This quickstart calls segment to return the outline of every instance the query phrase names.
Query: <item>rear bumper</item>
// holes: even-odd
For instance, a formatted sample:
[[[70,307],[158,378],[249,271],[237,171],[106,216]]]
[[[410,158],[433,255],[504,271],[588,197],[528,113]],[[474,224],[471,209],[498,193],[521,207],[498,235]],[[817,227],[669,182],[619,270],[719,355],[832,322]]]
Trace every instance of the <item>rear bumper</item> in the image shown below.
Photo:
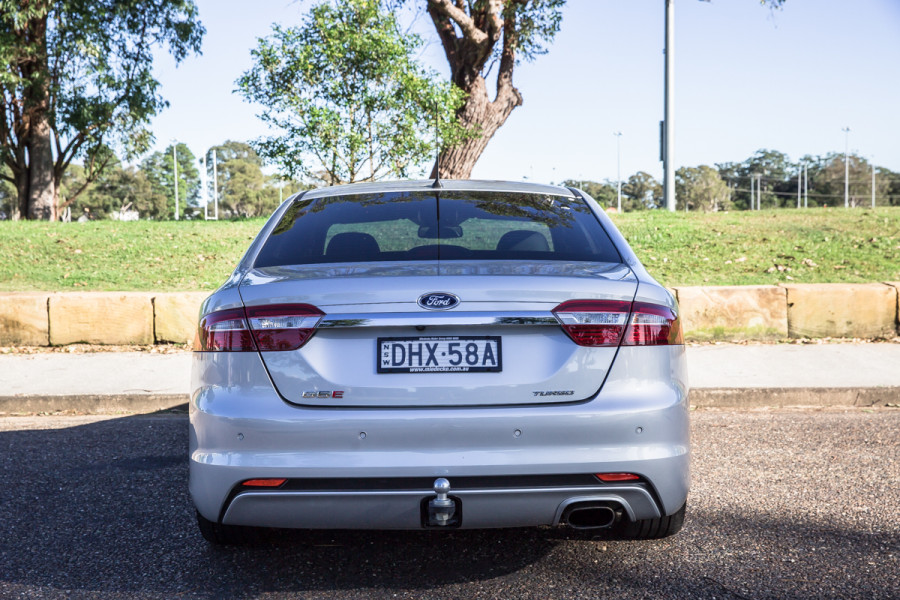
[[[574,404],[437,409],[336,409],[299,407],[286,404],[275,391],[256,353],[195,353],[190,439],[190,489],[195,504],[206,519],[232,524],[298,528],[415,529],[422,527],[420,505],[435,493],[426,485],[389,490],[373,484],[372,489],[252,490],[235,493],[243,480],[262,477],[354,479],[447,478],[463,507],[462,528],[506,527],[557,524],[566,505],[576,500],[601,500],[620,504],[632,520],[675,513],[686,500],[689,483],[689,429],[683,346],[622,348],[601,392],[590,401]],[[601,472],[633,472],[643,477],[646,485],[618,485],[497,487],[490,484],[453,488],[455,479],[477,477],[486,481],[511,475],[525,476],[587,474]]]
[[[226,504],[221,521],[225,524],[313,529],[417,529],[425,526],[422,519],[422,501],[434,497],[434,492],[426,487],[418,490],[390,491],[294,491],[284,492],[254,491],[237,494]],[[660,516],[657,504],[647,490],[636,486],[595,486],[597,487],[501,489],[474,489],[450,492],[459,504],[461,515],[461,528],[489,528],[534,526],[558,524],[566,507],[577,502],[595,501],[608,502],[622,507],[631,519]]]

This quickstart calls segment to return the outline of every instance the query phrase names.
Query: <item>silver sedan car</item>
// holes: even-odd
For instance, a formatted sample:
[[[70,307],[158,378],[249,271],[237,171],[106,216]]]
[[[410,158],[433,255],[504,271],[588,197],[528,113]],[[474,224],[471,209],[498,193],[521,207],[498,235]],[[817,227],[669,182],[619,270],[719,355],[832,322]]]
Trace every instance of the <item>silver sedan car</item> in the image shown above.
[[[670,293],[650,277],[598,204],[578,189],[517,183],[472,181],[414,181],[340,186],[308,191],[285,201],[264,226],[227,282],[203,303],[195,344],[190,409],[190,488],[202,534],[213,543],[240,543],[265,527],[311,529],[445,529],[567,525],[576,529],[609,529],[614,536],[643,540],[671,535],[682,527],[689,485],[688,387],[678,306]]]

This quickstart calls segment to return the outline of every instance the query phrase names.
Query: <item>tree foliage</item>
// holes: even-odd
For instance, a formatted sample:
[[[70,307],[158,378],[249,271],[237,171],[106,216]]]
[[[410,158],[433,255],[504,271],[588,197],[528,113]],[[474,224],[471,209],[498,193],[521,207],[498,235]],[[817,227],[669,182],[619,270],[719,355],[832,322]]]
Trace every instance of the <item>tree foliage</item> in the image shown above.
[[[459,139],[462,131],[451,117],[462,101],[462,94],[419,65],[414,58],[422,42],[417,36],[401,34],[395,16],[378,0],[341,0],[313,6],[300,27],[274,26],[273,35],[261,40],[252,52],[253,66],[237,82],[239,92],[248,100],[264,106],[260,118],[280,132],[276,135],[255,141],[254,146],[262,157],[279,165],[288,175],[309,177],[321,170],[329,184],[378,180],[389,175],[403,177],[434,154],[434,118],[440,117],[440,136],[450,144]]]
[[[615,183],[607,180],[603,182],[599,182],[587,180],[574,180],[570,179],[564,181],[562,185],[575,188],[580,189],[586,193],[599,203],[602,207],[606,208],[615,207],[617,203],[617,187]]]
[[[211,170],[213,150],[216,154],[217,166],[217,181],[220,211],[228,218],[264,216],[272,213],[280,202],[279,184],[283,183],[272,177],[267,177],[262,170],[262,160],[256,152],[249,144],[230,140],[207,151],[207,165]]]
[[[60,204],[58,195],[62,178],[73,160],[78,159],[84,164],[84,184],[94,181],[111,162],[113,147],[132,157],[145,151],[152,138],[146,124],[165,104],[152,71],[154,46],[165,46],[178,62],[191,52],[198,51],[204,30],[197,20],[194,0],[158,0],[150,3],[139,0],[0,0],[0,157],[7,170],[0,175],[15,185],[17,198],[12,213],[13,217],[54,219],[59,209],[74,201],[87,187],[70,191],[66,200]]]
[[[731,191],[727,184],[721,177],[718,171],[712,167],[705,165],[697,167],[683,167],[678,169],[675,174],[676,194],[676,208],[681,209],[708,212],[727,210],[731,207]]]
[[[106,170],[91,187],[90,192],[82,196],[86,202],[77,203],[73,215],[78,213],[77,208],[83,206],[95,218],[111,217],[114,213],[125,214],[131,212],[136,213],[138,217],[148,219],[170,219],[172,215],[167,196],[159,191],[149,179],[145,171],[133,166],[118,165]]]
[[[178,143],[169,146],[162,152],[153,152],[142,161],[141,168],[152,187],[153,193],[166,199],[164,211],[152,214],[154,218],[174,218],[175,210],[175,166],[177,157],[177,168],[179,211],[178,218],[183,218],[188,207],[197,205],[200,186],[200,179],[196,158],[186,144]]]
[[[623,201],[623,210],[628,211],[657,208],[663,204],[663,193],[661,184],[651,174],[641,171],[629,177],[622,187]]]
[[[798,177],[800,180],[801,204],[811,206],[844,206],[844,153],[832,153],[822,156],[807,155],[794,162],[785,154],[777,151],[763,149],[741,163],[717,163],[720,176],[732,187],[734,208],[750,209],[751,185],[755,191],[758,185],[752,182],[759,181],[762,208],[797,207]],[[848,159],[849,171],[849,202],[851,206],[870,206],[872,190],[872,164],[862,156],[850,155]],[[900,205],[900,175],[882,167],[876,167],[875,189],[877,205]],[[805,177],[801,170],[804,165],[806,169]]]

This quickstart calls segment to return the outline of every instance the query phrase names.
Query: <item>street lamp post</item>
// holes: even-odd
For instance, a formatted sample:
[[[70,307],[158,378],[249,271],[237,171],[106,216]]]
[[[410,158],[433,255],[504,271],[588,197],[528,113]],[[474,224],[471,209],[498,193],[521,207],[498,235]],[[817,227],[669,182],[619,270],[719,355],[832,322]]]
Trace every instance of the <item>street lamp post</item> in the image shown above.
[[[177,142],[173,141],[173,158],[174,180],[175,208],[174,220],[179,220],[179,209],[178,186],[178,179],[177,156]]]
[[[218,193],[217,170],[217,156],[216,151],[214,148],[212,152],[213,162],[213,182],[214,204],[214,220],[218,220]]]
[[[804,165],[804,208],[808,208],[808,166],[805,162]]]
[[[849,148],[849,132],[851,131],[849,127],[845,127],[841,130],[845,132],[845,179],[844,192],[845,208],[849,208],[849,164],[848,160]]]
[[[208,193],[208,184],[207,161],[206,153],[202,158],[201,181],[201,188],[200,186],[201,197],[204,207],[204,221],[209,220],[208,207],[209,202]]]
[[[876,207],[876,191],[875,193],[876,185],[876,175],[874,157],[872,157],[872,162],[871,169],[872,173],[871,196],[871,205],[873,209]]]
[[[620,166],[620,159],[621,153],[620,146],[620,142],[622,134],[619,130],[612,135],[616,136],[617,144],[617,212],[622,213],[621,192],[622,188]]]
[[[664,118],[662,135],[664,178],[663,177],[664,197],[667,210],[674,212],[676,208],[673,154],[674,142],[674,136],[672,119],[673,113],[673,104],[672,97],[674,82],[674,0],[665,0],[666,11],[665,22],[665,75],[664,98]]]

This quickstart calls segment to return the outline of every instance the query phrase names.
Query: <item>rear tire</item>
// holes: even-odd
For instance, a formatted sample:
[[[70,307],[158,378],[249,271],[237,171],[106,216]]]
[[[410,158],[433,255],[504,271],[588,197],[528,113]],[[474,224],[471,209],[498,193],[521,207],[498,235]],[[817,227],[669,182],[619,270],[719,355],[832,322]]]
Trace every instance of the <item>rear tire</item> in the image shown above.
[[[229,525],[222,524],[211,521],[202,516],[199,511],[196,513],[197,517],[198,526],[202,535],[208,542],[218,545],[247,545],[255,543],[260,540],[260,530],[256,528],[252,527]]]
[[[611,531],[615,538],[628,540],[641,540],[660,539],[673,535],[682,529],[686,512],[686,502],[678,511],[671,515],[655,518],[621,522],[614,526]]]

